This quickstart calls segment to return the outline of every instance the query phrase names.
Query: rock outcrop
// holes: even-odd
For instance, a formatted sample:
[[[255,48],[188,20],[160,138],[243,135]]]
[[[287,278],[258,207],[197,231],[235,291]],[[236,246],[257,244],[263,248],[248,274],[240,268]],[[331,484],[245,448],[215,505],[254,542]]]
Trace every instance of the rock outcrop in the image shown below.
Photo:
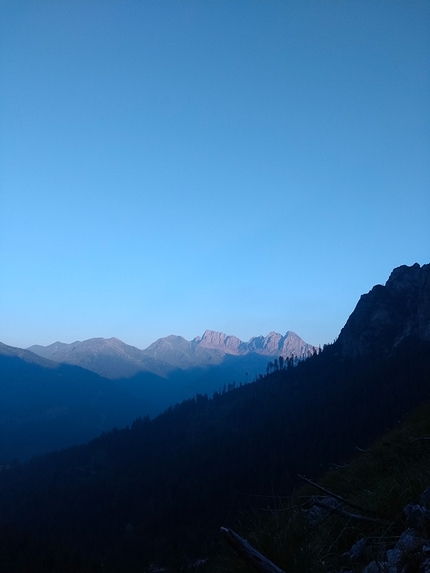
[[[421,266],[417,263],[409,267],[405,265],[394,269],[385,285],[375,285],[369,293],[362,295],[355,309],[341,331],[336,344],[344,356],[353,357],[369,354],[388,354],[404,340],[411,336],[430,343],[430,264]]]
[[[197,344],[203,348],[222,350],[229,354],[241,354],[245,348],[244,344],[238,337],[231,335],[227,335],[223,333],[210,330],[206,330],[202,337],[196,337],[190,342]]]
[[[408,527],[403,531],[394,547],[385,551],[380,560],[370,562],[362,569],[362,573],[378,573],[382,572],[391,573],[406,573],[410,571],[419,571],[423,573],[430,573],[430,541],[428,538],[428,530],[430,522],[430,509],[427,504],[430,488],[423,493],[421,500],[422,505],[407,505],[404,509],[404,513],[407,519]],[[358,553],[358,558],[362,557],[368,541],[366,538],[362,538],[352,547],[348,555],[353,562],[356,558]],[[420,520],[416,520],[417,513],[420,513]],[[343,571],[343,573],[354,573],[351,571]]]
[[[197,337],[190,342],[196,344],[201,347],[219,350],[227,354],[240,355],[254,353],[270,357],[275,357],[282,356],[286,358],[294,355],[301,358],[309,355],[313,353],[315,347],[307,343],[303,340],[295,333],[291,331],[287,331],[285,335],[272,331],[266,336],[260,336],[251,338],[248,342],[244,342],[235,336],[227,335],[223,333],[207,330],[202,337]]]

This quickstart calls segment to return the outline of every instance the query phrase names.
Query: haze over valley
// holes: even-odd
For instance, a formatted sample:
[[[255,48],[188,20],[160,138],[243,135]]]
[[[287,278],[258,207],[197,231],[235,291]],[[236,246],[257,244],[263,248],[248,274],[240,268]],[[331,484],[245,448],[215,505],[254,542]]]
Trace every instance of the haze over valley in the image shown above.
[[[150,353],[190,367],[181,373],[193,372],[191,355],[204,364],[203,356],[217,357],[219,367],[224,360],[243,360],[253,356],[270,360],[267,372],[252,383],[236,386],[230,383],[211,397],[200,392],[152,419],[142,414],[146,405],[124,391],[124,379],[108,379],[75,365],[52,361],[27,350],[0,345],[0,365],[4,376],[0,389],[1,418],[0,451],[3,457],[16,449],[25,458],[31,456],[31,448],[47,449],[83,441],[112,423],[115,415],[130,417],[126,428],[107,431],[89,443],[42,456],[22,465],[5,458],[0,473],[0,529],[8,539],[12,525],[29,561],[40,555],[66,555],[72,546],[84,561],[89,558],[97,569],[106,561],[115,572],[123,567],[136,572],[154,562],[180,571],[182,559],[215,558],[216,532],[220,524],[233,523],[242,512],[255,506],[255,497],[270,503],[271,491],[290,493],[301,475],[319,476],[335,459],[336,464],[370,442],[430,398],[430,264],[395,268],[384,285],[377,285],[361,298],[334,343],[314,352],[294,333],[255,338],[247,343],[211,331],[189,342],[179,337],[168,337],[149,346]],[[65,360],[73,348],[85,349],[92,355],[101,349],[125,349],[136,358],[137,354],[118,340],[95,339],[74,345],[55,344],[43,350]],[[292,348],[310,351],[304,360],[280,359],[279,349]],[[158,376],[153,387],[179,381]],[[9,548],[6,554],[8,562],[15,563]],[[132,420],[133,408],[142,412]]]
[[[155,416],[170,406],[199,394],[209,394],[251,382],[271,369],[282,367],[277,361],[296,363],[316,352],[316,348],[306,343],[296,333],[288,332],[283,336],[273,332],[266,336],[253,337],[247,344],[235,337],[206,330],[203,336],[187,341],[179,336],[170,336],[156,341],[143,351],[128,345],[117,339],[95,339],[69,344],[57,342],[47,347],[33,346],[26,350],[0,344],[0,358],[5,376],[2,400],[3,415],[0,419],[3,431],[0,440],[0,460],[27,459],[33,455],[87,440],[113,427],[129,424],[138,416]]]

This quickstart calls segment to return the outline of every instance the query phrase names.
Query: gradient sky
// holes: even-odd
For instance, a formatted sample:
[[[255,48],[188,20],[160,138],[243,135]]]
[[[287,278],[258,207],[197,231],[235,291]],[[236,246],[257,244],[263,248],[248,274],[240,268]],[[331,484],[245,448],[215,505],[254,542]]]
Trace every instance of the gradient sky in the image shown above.
[[[361,295],[386,280],[394,266],[430,263],[430,1],[362,0],[0,0],[0,341],[19,347],[113,336],[142,349],[161,336],[178,333],[189,340],[209,328],[247,339],[256,335],[293,330],[313,345],[333,342]]]

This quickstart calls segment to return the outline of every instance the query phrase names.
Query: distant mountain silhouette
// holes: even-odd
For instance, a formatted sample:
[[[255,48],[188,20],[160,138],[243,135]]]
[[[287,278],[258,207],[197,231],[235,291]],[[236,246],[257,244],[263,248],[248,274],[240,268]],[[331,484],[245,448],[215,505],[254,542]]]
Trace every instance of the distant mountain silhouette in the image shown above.
[[[198,393],[211,395],[222,388],[237,384],[251,382],[256,375],[265,372],[270,351],[278,356],[286,348],[299,357],[311,347],[292,332],[283,337],[272,333],[267,337],[260,337],[245,343],[223,334],[206,331],[203,337],[190,342],[178,336],[163,337],[143,351],[114,338],[109,339],[97,338],[70,344],[58,342],[46,347],[34,346],[27,350],[11,347],[0,343],[0,369],[2,373],[0,388],[0,459],[18,458],[24,460],[34,455],[86,441],[107,430],[129,424],[138,416],[156,416],[171,405],[192,397]]]
[[[430,341],[428,337],[430,322],[428,265],[395,269],[384,287],[377,287],[362,298],[335,342],[292,368],[290,362],[254,383],[219,391],[211,398],[199,395],[167,410],[153,420],[139,418],[127,429],[108,432],[86,445],[37,458],[20,467],[0,470],[0,527],[12,524],[30,531],[34,538],[50,539],[56,547],[77,550],[100,563],[112,562],[112,571],[143,571],[153,562],[167,565],[173,570],[183,570],[186,556],[204,557],[219,527],[236,523],[240,511],[261,508],[277,510],[277,496],[287,496],[298,483],[298,473],[316,479],[330,464],[344,462],[356,451],[356,446],[365,447],[381,433],[394,426],[430,396]],[[211,335],[206,336],[206,344],[224,345],[239,353],[240,341]],[[183,340],[170,339],[166,345],[198,352],[211,350]],[[236,354],[229,354],[225,360],[236,360]],[[240,358],[248,359],[256,354],[251,353]]]
[[[288,331],[285,336],[272,331],[266,336],[260,336],[251,338],[248,342],[243,342],[235,336],[229,336],[215,331],[207,330],[202,337],[197,337],[191,341],[200,347],[221,350],[228,354],[237,355],[243,355],[251,353],[255,353],[270,357],[277,357],[281,356],[285,358],[295,355],[299,358],[305,357],[313,353],[315,347],[305,342],[294,332]]]
[[[48,359],[29,350],[19,348],[10,346],[0,342],[0,356],[6,356],[13,357],[22,359],[26,362],[48,368],[58,368],[58,363],[54,361]]]
[[[167,377],[176,369],[186,370],[200,368],[208,368],[222,364],[227,356],[242,357],[252,354],[265,357],[266,362],[271,357],[292,357],[303,358],[313,353],[314,347],[304,341],[292,331],[288,331],[285,336],[272,332],[265,336],[251,338],[248,342],[244,342],[236,337],[213,331],[207,329],[204,334],[189,341],[180,336],[172,335],[157,340],[144,350],[128,345],[116,338],[95,338],[70,344],[57,342],[45,347],[38,345],[30,346],[28,350],[50,360],[78,365],[111,379],[131,377],[140,372],[150,372],[158,376]],[[254,367],[248,359],[250,377],[260,373],[264,362],[257,358]],[[231,358],[227,364],[234,364]]]
[[[9,460],[13,458],[26,459],[32,456],[86,441],[115,426],[124,426],[143,413],[154,412],[154,407],[149,400],[138,399],[111,380],[105,379],[94,373],[77,366],[57,363],[38,356],[28,351],[0,344],[0,459]]]
[[[97,373],[102,376],[113,379],[133,376],[139,372],[146,371],[164,377],[172,368],[161,360],[155,360],[142,351],[115,338],[93,338],[82,342],[78,341],[68,344],[57,342],[45,347],[38,345],[30,346],[28,350],[45,358],[58,362],[77,365]]]

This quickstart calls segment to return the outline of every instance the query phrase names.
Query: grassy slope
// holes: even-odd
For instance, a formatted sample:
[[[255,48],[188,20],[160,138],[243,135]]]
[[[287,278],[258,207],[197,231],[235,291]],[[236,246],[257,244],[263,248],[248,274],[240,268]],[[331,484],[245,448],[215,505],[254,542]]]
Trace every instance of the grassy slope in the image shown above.
[[[337,468],[325,475],[319,484],[331,491],[362,507],[366,512],[345,505],[345,511],[383,518],[390,523],[382,525],[363,523],[334,514],[325,519],[318,525],[311,527],[305,516],[314,495],[325,495],[311,485],[306,485],[287,498],[274,498],[272,507],[252,516],[246,525],[238,523],[237,531],[255,547],[286,572],[305,573],[350,570],[360,572],[369,560],[381,558],[383,551],[393,547],[401,534],[407,527],[403,511],[407,503],[419,503],[421,493],[430,485],[430,440],[416,439],[430,436],[430,402],[410,416],[399,428],[384,436],[365,452],[360,454],[345,467]],[[210,568],[215,571],[250,572],[254,570],[235,556],[231,550],[224,546],[219,561]],[[368,538],[366,554],[360,560],[353,562],[343,554],[349,551],[352,545],[363,536]]]

